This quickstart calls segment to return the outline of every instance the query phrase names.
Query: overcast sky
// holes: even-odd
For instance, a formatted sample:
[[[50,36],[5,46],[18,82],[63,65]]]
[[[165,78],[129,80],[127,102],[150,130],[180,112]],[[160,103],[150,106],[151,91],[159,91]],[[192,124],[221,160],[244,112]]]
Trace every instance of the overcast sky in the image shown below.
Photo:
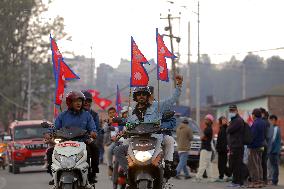
[[[197,52],[197,15],[192,12],[197,12],[197,0],[171,0],[176,3],[172,4],[164,0],[56,0],[51,4],[47,17],[53,17],[60,14],[65,20],[65,31],[72,37],[72,41],[60,40],[57,42],[61,51],[73,51],[80,56],[80,54],[90,57],[91,51],[91,46],[93,46],[93,55],[96,59],[96,63],[106,63],[116,67],[120,62],[120,58],[125,58],[130,59],[130,41],[132,36],[142,52],[149,59],[156,57],[156,49],[155,28],[159,28],[160,34],[167,34],[164,28],[167,24],[167,20],[160,19],[160,13],[163,17],[168,15],[168,8],[174,16],[179,16],[180,20],[173,21],[174,34],[181,37],[181,42],[179,46],[182,64],[187,62],[188,40],[188,21],[191,21],[191,60],[196,62]],[[235,52],[237,58],[242,60],[248,51],[277,48],[284,46],[284,27],[283,23],[284,13],[283,9],[284,5],[284,0],[200,0],[200,34],[201,54],[209,54],[213,63],[219,63],[228,60]],[[267,57],[276,54],[284,57],[284,50],[261,52],[260,56]],[[166,36],[164,40],[170,50],[169,40]],[[175,52],[179,49],[175,44]]]

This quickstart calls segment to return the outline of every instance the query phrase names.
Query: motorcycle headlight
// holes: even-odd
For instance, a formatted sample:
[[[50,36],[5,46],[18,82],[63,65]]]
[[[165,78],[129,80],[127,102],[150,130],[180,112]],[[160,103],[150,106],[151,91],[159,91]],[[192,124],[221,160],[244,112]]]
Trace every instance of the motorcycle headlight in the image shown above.
[[[84,151],[80,152],[80,153],[76,155],[76,162],[78,162],[84,155]]]
[[[133,152],[136,159],[141,162],[145,162],[151,159],[153,155],[154,151],[155,150],[143,151],[134,150]]]
[[[69,157],[64,156],[60,156],[61,160],[60,163],[62,167],[62,168],[67,169],[65,168],[70,169],[74,167],[75,167],[76,163],[76,157],[73,156]]]
[[[54,139],[54,141],[56,144],[60,143],[62,139]]]

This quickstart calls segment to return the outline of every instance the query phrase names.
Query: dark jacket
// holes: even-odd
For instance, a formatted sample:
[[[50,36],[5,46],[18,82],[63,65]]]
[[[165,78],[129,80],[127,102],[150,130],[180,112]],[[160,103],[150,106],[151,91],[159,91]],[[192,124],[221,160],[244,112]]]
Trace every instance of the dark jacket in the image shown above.
[[[265,129],[266,125],[265,121],[260,118],[257,118],[253,123],[251,127],[252,135],[253,133],[253,140],[251,144],[247,146],[249,147],[248,148],[254,149],[258,148],[263,147],[265,136]]]
[[[91,109],[91,110],[88,111],[92,116],[96,126],[97,133],[100,134],[101,133],[101,129],[100,124],[98,113],[97,113]]]
[[[217,152],[227,152],[227,135],[226,131],[228,126],[226,125],[222,125],[220,128],[219,132],[218,133],[216,148]]]
[[[213,135],[213,131],[212,126],[206,126],[206,128],[204,130],[204,136],[202,138],[201,150],[204,149],[208,151],[212,151],[211,143]]]
[[[262,118],[262,119],[265,123],[264,138],[264,144],[263,142],[264,147],[267,147],[269,142],[269,134],[270,124],[267,118]]]
[[[236,116],[232,118],[230,123],[227,129],[227,142],[230,149],[235,148],[242,148],[244,147],[243,140],[244,124],[244,120],[237,114]]]

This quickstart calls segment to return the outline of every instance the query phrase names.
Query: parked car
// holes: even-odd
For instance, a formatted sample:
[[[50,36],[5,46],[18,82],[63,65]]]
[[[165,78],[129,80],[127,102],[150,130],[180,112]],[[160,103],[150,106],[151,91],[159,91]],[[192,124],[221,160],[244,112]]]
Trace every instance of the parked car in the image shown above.
[[[188,162],[187,162],[192,171],[197,171],[197,170],[199,166],[200,151],[201,147],[201,136],[200,138],[201,133],[200,129],[196,122],[190,118],[188,117],[178,117],[177,115],[176,120],[177,121],[176,128],[183,120],[187,119],[189,123],[188,126],[192,129],[193,135],[193,140],[191,141],[191,145],[189,153]],[[174,159],[175,164],[177,164],[179,160],[179,158],[178,153],[176,148],[177,146],[177,144],[175,144],[175,148]],[[175,131],[173,132],[173,136],[176,140],[176,135]]]
[[[15,121],[10,124],[8,133],[9,135],[3,138],[8,142],[8,149],[7,157],[9,169],[9,172],[16,174],[20,172],[20,168],[22,167],[36,165],[42,165],[45,163],[44,158],[48,145],[43,142],[43,136],[45,132],[48,132],[46,128],[41,127],[42,120],[31,120],[29,121]]]

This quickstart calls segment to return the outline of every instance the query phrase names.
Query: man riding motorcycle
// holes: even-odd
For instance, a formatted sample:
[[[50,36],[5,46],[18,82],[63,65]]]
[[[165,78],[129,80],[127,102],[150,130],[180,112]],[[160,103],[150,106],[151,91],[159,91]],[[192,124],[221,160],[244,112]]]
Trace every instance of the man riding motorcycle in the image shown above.
[[[55,129],[59,129],[65,127],[79,127],[83,129],[88,131],[91,137],[91,139],[87,139],[85,142],[87,146],[87,151],[92,162],[96,162],[95,158],[96,146],[93,140],[91,140],[96,138],[96,126],[91,114],[83,109],[83,104],[85,100],[85,95],[81,92],[75,91],[71,91],[73,92],[68,93],[66,97],[66,104],[68,108],[68,110],[61,112],[55,121]],[[95,177],[93,173],[91,172],[88,177],[89,177],[89,182],[94,184],[95,180],[94,182]],[[92,171],[96,169],[96,165],[92,163],[90,166],[92,167]]]
[[[160,121],[163,113],[171,109],[171,108],[178,99],[181,94],[182,81],[183,81],[182,77],[179,74],[176,78],[177,86],[174,93],[172,97],[159,103],[153,100],[152,105],[149,100],[151,93],[149,87],[139,87],[134,89],[133,94],[133,100],[137,103],[131,115],[130,114],[127,121],[130,123],[140,123],[138,122],[150,123]],[[173,137],[166,135],[159,135],[159,137],[163,137],[164,148],[165,170],[165,178],[169,178],[175,176],[176,172],[173,167],[174,140]],[[128,147],[128,145],[121,145],[123,146],[116,147],[114,151],[115,157],[116,155],[117,160],[124,170],[127,170],[128,163],[126,158]]]

